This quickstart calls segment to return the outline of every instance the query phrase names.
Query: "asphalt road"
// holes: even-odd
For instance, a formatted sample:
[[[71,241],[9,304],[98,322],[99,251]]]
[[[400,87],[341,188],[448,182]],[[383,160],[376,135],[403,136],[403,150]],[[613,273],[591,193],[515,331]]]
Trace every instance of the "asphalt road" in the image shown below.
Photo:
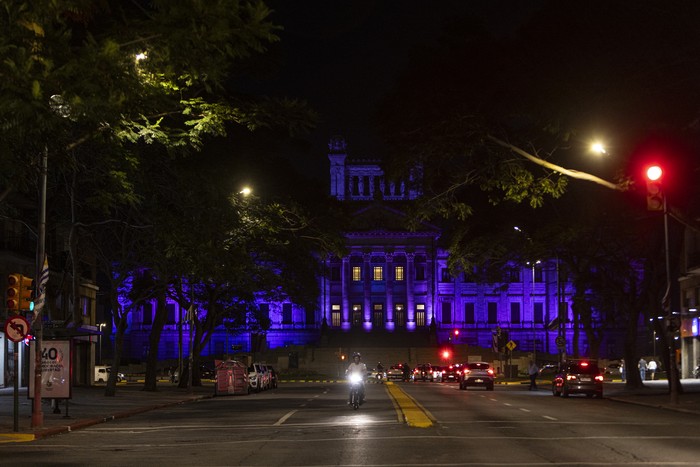
[[[556,398],[546,389],[528,392],[525,386],[497,386],[493,392],[475,388],[460,392],[456,384],[426,383],[396,384],[404,393],[429,415],[432,425],[426,428],[413,427],[405,423],[385,385],[367,385],[367,404],[355,411],[346,405],[347,387],[340,383],[288,383],[275,390],[243,397],[219,397],[157,410],[55,437],[3,447],[0,457],[1,465],[196,465],[203,466],[234,465],[334,466],[485,465],[697,465],[700,458],[700,437],[696,415],[582,397]]]

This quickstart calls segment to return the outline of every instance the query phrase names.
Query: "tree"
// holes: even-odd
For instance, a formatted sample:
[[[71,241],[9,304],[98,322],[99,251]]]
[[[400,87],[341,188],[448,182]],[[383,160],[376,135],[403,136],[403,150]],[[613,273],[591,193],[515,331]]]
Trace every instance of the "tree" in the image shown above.
[[[386,100],[378,119],[394,155],[389,166],[400,173],[420,163],[426,173],[426,197],[417,218],[437,215],[474,223],[475,213],[490,217],[494,208],[474,202],[482,191],[492,205],[510,201],[540,207],[554,202],[573,186],[569,178],[580,178],[581,172],[565,169],[570,166],[583,167],[586,175],[593,166],[580,158],[591,138],[603,134],[614,140],[617,171],[596,169],[605,176],[591,180],[612,188],[633,189],[641,164],[662,141],[672,142],[697,140],[696,122],[700,93],[693,84],[700,76],[700,63],[693,51],[698,32],[694,24],[700,16],[700,7],[691,1],[660,6],[653,2],[589,2],[579,5],[551,1],[543,4],[513,37],[495,38],[471,18],[454,18],[445,28],[438,49],[418,51],[402,82]],[[582,233],[596,234],[595,230],[586,229],[574,236],[567,252],[581,292],[576,298],[575,315],[595,338],[590,322],[601,308],[584,291],[595,289],[612,299],[612,285],[631,294],[626,300],[620,296],[610,314],[627,322],[631,331],[639,320],[639,312],[662,300],[656,293],[662,280],[657,274],[660,248],[632,248],[624,243],[630,237],[626,229],[607,232],[605,236],[622,250],[600,249],[615,254],[600,258],[598,252],[578,248]],[[626,361],[632,364],[636,329],[626,340]],[[677,175],[692,170],[690,160],[675,159]],[[673,192],[693,184],[682,183],[668,184]],[[645,272],[643,280],[638,279],[634,270]],[[673,198],[684,201],[693,197],[680,195]],[[637,254],[637,264],[630,264],[632,254]]]
[[[253,55],[264,52],[267,45],[278,40],[265,3],[255,0],[104,1],[68,0],[45,4],[3,1],[0,17],[0,50],[4,51],[0,71],[0,162],[9,169],[0,174],[2,202],[12,190],[29,191],[36,179],[38,154],[49,154],[49,174],[57,187],[50,199],[56,211],[66,208],[56,219],[70,219],[73,282],[77,283],[79,237],[91,233],[105,239],[104,232],[88,232],[97,225],[124,224],[135,230],[147,224],[129,224],[135,217],[123,213],[138,208],[142,201],[137,184],[146,159],[154,154],[146,149],[156,146],[167,149],[172,157],[191,157],[190,149],[200,150],[208,135],[223,135],[231,122],[249,130],[270,127],[296,132],[307,130],[316,118],[303,102],[246,95],[235,91],[236,70],[254,70],[240,65]],[[99,255],[116,288],[132,282],[137,268],[127,272],[126,267],[133,266],[128,249],[135,239],[124,228]],[[117,343],[131,308],[158,294],[146,286],[127,308],[113,301],[117,322]],[[65,205],[60,197],[67,192]]]

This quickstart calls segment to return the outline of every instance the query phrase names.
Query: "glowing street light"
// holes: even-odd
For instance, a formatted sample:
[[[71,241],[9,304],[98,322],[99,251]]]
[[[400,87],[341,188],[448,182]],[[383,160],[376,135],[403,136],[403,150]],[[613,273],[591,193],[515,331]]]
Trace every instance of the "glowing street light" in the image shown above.
[[[593,142],[591,146],[591,151],[597,154],[602,155],[607,154],[607,152],[604,145],[600,142]]]

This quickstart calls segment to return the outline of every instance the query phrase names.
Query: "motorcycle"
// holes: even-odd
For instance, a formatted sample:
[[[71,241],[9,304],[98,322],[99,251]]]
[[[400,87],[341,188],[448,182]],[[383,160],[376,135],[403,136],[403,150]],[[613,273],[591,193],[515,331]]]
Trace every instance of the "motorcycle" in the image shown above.
[[[349,376],[349,381],[351,386],[350,395],[350,402],[353,409],[357,410],[362,402],[361,400],[362,394],[362,383],[363,379],[361,374],[356,373],[351,373]]]
[[[696,366],[693,372],[693,375],[695,379],[700,379],[700,365],[699,365],[697,366]]]

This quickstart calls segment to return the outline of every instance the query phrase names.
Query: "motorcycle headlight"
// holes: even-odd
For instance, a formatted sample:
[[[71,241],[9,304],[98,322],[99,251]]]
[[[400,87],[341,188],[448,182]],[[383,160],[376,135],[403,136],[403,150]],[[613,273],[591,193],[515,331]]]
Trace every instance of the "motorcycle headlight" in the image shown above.
[[[349,379],[351,383],[358,383],[362,381],[362,378],[360,374],[355,373],[351,373]]]

